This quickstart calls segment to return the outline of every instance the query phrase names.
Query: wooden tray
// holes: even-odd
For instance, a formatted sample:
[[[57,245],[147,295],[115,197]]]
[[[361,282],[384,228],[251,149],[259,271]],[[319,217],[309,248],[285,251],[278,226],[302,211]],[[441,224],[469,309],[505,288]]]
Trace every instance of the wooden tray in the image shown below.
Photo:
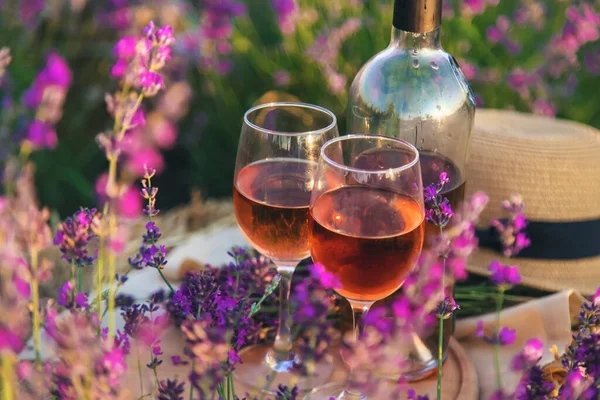
[[[443,400],[477,400],[479,391],[477,375],[473,366],[462,347],[455,339],[451,337],[448,357],[443,370]],[[163,358],[165,360],[158,370],[160,380],[176,378],[187,379],[189,372],[189,366],[173,366],[170,360],[170,356],[180,354],[183,347],[183,339],[180,332],[173,328],[169,328],[162,340]],[[127,361],[129,366],[127,382],[133,398],[139,398],[141,395],[138,372],[136,366],[135,352],[133,348]],[[412,382],[407,386],[413,389],[420,395],[429,394],[431,400],[436,398],[436,376],[434,375],[418,382]],[[155,388],[155,379],[151,372],[143,365],[148,361],[142,356],[142,366],[144,394],[151,393]],[[346,370],[340,358],[334,357],[335,369],[330,381],[344,381],[346,374]],[[235,388],[238,396],[243,399],[247,392],[260,398],[260,394],[236,382]],[[383,394],[376,399],[371,396],[369,400],[389,400],[383,389]],[[264,398],[273,398],[268,395]],[[186,389],[186,400],[188,395]]]

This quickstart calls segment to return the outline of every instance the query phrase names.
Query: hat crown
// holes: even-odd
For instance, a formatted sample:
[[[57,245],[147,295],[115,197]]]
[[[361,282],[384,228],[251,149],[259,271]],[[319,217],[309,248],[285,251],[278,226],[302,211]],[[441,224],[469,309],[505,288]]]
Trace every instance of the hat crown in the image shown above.
[[[467,195],[483,190],[490,198],[489,205],[482,215],[480,224],[484,226],[492,219],[501,217],[499,204],[513,193],[520,193],[524,198],[526,215],[530,220],[563,222],[596,219],[600,218],[600,131],[579,123],[511,111],[491,110],[477,110],[469,160],[467,164]]]

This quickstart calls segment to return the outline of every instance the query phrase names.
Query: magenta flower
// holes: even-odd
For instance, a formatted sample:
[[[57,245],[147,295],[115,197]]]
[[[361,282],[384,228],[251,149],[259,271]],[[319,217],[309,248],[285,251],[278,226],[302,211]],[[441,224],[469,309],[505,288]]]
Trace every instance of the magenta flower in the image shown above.
[[[131,36],[127,36],[120,39],[115,46],[113,50],[115,56],[119,59],[127,60],[133,58],[136,54],[137,38]]]
[[[498,341],[500,345],[509,345],[513,344],[516,340],[517,337],[515,329],[511,329],[507,327],[502,327],[498,335]]]
[[[511,365],[513,370],[518,371],[524,370],[529,368],[537,364],[541,359],[543,355],[543,343],[539,338],[528,339],[522,351],[513,358]]]
[[[490,264],[488,268],[491,274],[490,279],[494,283],[499,286],[507,286],[509,287],[520,283],[522,279],[519,274],[517,266],[510,266],[501,264],[499,261],[494,260]]]
[[[3,326],[0,326],[0,352],[11,351],[17,354],[23,349],[24,343],[23,339],[16,333]]]
[[[599,286],[596,292],[592,297],[592,302],[596,307],[600,307],[600,288]]]
[[[291,80],[289,72],[284,70],[276,71],[273,77],[274,81],[277,86],[282,87],[289,85],[289,84]]]
[[[127,155],[127,158],[125,162],[125,167],[131,172],[140,177],[144,175],[146,168],[150,168],[159,173],[163,171],[165,167],[163,156],[159,151],[152,148],[141,148]]]
[[[337,276],[327,271],[322,264],[316,263],[310,267],[310,272],[313,277],[318,280],[323,287],[327,289],[334,289],[340,287],[340,282]]]
[[[466,10],[465,10],[468,14],[477,15],[482,13],[485,9],[487,5],[485,0],[464,0],[463,4],[464,4]]]
[[[439,304],[436,311],[436,315],[440,318],[447,319],[451,317],[455,310],[460,309],[460,306],[455,302],[454,297],[448,296]]]
[[[36,119],[31,122],[28,127],[26,139],[35,150],[44,149],[52,149],[56,147],[58,141],[56,132],[53,126],[43,121]]]
[[[139,85],[141,86],[144,93],[148,93],[148,96],[152,96],[158,92],[158,91],[164,87],[163,77],[159,74],[151,71],[147,71],[140,74],[139,79]]]
[[[293,34],[296,28],[296,23],[295,18],[298,13],[298,6],[295,0],[272,0],[272,5],[277,15],[277,21],[279,25],[281,32],[285,35]]]
[[[534,114],[542,115],[550,117],[554,117],[556,114],[556,109],[551,103],[546,100],[542,99],[536,99],[532,105],[532,110]]]

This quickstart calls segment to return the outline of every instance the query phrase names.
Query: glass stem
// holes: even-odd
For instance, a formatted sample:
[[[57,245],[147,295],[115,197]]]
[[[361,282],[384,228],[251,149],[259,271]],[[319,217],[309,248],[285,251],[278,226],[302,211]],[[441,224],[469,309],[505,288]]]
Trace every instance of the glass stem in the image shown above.
[[[292,276],[296,266],[278,266],[277,269],[281,277],[279,285],[280,306],[278,330],[273,347],[278,358],[280,357],[284,360],[288,360],[292,349],[291,320],[290,308],[289,301],[290,297]]]
[[[349,301],[353,311],[353,337],[355,341],[358,341],[364,329],[363,321],[364,317],[368,312],[373,303],[371,302]],[[360,387],[360,382],[357,378],[357,374],[358,372],[355,367],[351,367],[347,384],[341,399],[348,400],[361,400],[366,399],[366,395],[363,394]]]

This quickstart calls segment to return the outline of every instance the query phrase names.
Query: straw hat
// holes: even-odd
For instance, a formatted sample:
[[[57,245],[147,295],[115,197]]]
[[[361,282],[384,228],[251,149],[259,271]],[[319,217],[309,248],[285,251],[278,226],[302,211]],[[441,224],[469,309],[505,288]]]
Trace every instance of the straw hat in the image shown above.
[[[477,110],[470,159],[467,165],[467,195],[481,190],[489,195],[490,200],[477,229],[486,229],[491,219],[507,217],[500,208],[501,201],[508,198],[512,193],[520,193],[525,203],[525,214],[530,223],[527,229],[532,245],[514,258],[506,258],[482,241],[482,249],[472,257],[468,267],[471,272],[487,274],[487,266],[493,258],[506,264],[518,266],[523,278],[523,284],[546,290],[555,291],[566,289],[575,289],[586,295],[592,294],[600,284],[600,131],[583,124],[510,111],[490,110]]]

